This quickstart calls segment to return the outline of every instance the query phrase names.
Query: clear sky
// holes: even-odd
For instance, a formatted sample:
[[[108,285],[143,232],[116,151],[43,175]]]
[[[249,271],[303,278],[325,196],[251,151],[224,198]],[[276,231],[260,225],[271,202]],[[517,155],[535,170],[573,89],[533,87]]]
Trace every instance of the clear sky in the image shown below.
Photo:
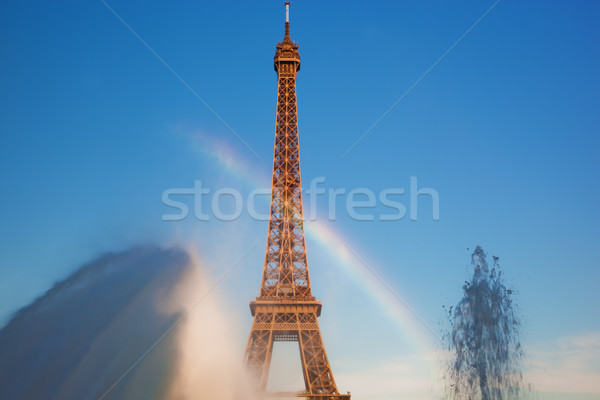
[[[600,53],[598,49],[600,6],[598,2],[500,1],[455,47],[451,47],[495,3],[491,1],[373,2],[325,2],[298,0],[291,7],[291,35],[300,45],[302,68],[297,79],[303,186],[307,187],[314,178],[325,177],[324,189],[346,189],[336,200],[336,221],[329,220],[329,194],[321,195],[311,209],[320,221],[307,237],[313,292],[325,302],[321,324],[334,371],[343,390],[351,388],[355,376],[377,376],[384,390],[374,398],[422,398],[436,382],[418,382],[415,364],[430,372],[435,360],[444,306],[458,303],[463,282],[470,277],[470,254],[476,245],[499,257],[508,285],[515,289],[524,324],[524,340],[536,387],[556,399],[600,399],[600,267],[596,253],[600,237],[600,136]],[[4,4],[0,16],[0,176],[0,318],[1,322],[93,256],[139,243],[194,245],[216,278],[242,257],[239,267],[219,287],[249,329],[248,301],[258,293],[268,223],[254,220],[244,212],[236,221],[219,221],[211,214],[210,203],[216,190],[231,187],[246,197],[256,187],[268,187],[272,164],[276,84],[272,62],[276,41],[283,39],[283,2],[107,2],[14,2]],[[359,221],[344,212],[348,192],[361,187],[378,195],[384,189],[405,188],[395,199],[407,207],[407,216],[398,221],[379,221],[379,216],[395,211],[381,204],[356,213],[375,215],[375,221]],[[191,213],[184,221],[163,221],[163,216],[177,211],[162,202],[163,191],[174,188],[193,188],[195,180],[211,190],[202,205],[210,221],[194,219],[192,199],[183,197]],[[417,221],[410,220],[410,177],[439,194],[439,221],[433,221],[431,197],[420,196]],[[400,98],[396,106],[347,154],[347,150]],[[240,355],[249,332],[240,332]],[[266,210],[269,203],[262,197],[256,208]],[[231,212],[225,197],[221,209]]]

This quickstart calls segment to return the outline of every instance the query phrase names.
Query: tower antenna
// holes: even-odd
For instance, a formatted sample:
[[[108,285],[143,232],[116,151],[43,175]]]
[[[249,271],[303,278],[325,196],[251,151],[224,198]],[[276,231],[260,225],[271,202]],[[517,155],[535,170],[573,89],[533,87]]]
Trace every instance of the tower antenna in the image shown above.
[[[290,2],[288,1],[285,2],[286,10],[286,23],[289,23],[289,10]]]

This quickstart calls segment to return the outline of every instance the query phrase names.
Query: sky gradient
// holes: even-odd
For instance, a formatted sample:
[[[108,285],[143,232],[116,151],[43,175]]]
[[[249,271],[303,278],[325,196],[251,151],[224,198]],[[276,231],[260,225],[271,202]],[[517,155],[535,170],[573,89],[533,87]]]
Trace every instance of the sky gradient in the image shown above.
[[[599,241],[600,101],[599,4],[592,2],[499,2],[438,64],[434,64],[495,2],[326,2],[294,1],[291,11],[291,37],[299,43],[302,66],[298,76],[298,102],[302,176],[305,189],[314,178],[324,177],[327,193],[305,207],[305,214],[314,213],[319,221],[307,230],[308,259],[314,294],[325,302],[320,324],[339,387],[366,398],[426,399],[438,384],[427,377],[437,363],[444,317],[442,306],[456,305],[471,274],[470,255],[477,244],[499,258],[508,286],[515,289],[524,324],[524,342],[535,387],[554,399],[600,399],[600,302],[597,295],[600,270],[596,253]],[[215,280],[241,258],[238,268],[218,287],[245,329],[239,332],[239,354],[243,352],[251,320],[247,303],[258,294],[267,230],[267,221],[256,221],[244,212],[236,221],[194,219],[192,197],[181,197],[191,210],[183,221],[164,221],[162,217],[175,211],[161,201],[165,189],[192,188],[197,180],[212,191],[232,187],[246,198],[253,189],[270,187],[277,83],[272,63],[276,42],[283,38],[284,9],[280,1],[255,3],[187,2],[152,4],[126,1],[41,3],[24,1],[4,5],[0,18],[2,69],[0,76],[0,199],[0,318],[2,322],[84,262],[107,250],[120,250],[139,243],[194,246]],[[421,195],[417,220],[381,221],[376,217],[391,211],[380,204],[358,214],[374,213],[375,221],[359,221],[345,213],[346,194],[336,198],[336,220],[330,220],[330,189],[407,190],[396,199],[409,208],[410,177],[439,194],[439,221],[433,220],[431,199]],[[401,97],[401,101],[346,155],[347,150]],[[382,393],[365,396],[373,377],[381,380]],[[267,197],[256,202],[258,210],[268,210]],[[211,193],[202,204],[210,215]],[[226,198],[221,209],[231,211]]]

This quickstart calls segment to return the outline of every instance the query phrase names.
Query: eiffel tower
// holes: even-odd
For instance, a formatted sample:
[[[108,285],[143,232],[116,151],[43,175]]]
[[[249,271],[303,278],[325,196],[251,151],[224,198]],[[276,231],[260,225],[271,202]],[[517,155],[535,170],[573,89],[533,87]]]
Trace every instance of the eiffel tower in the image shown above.
[[[299,46],[291,40],[289,30],[289,2],[285,2],[286,10],[285,38],[277,44],[274,59],[274,68],[278,75],[278,93],[270,218],[265,260],[259,297],[250,302],[251,313],[254,318],[245,353],[245,364],[257,380],[258,390],[264,398],[289,397],[300,397],[312,400],[350,399],[350,394],[339,394],[325,350],[317,318],[321,313],[322,303],[312,295],[306,253],[303,220],[299,154],[298,124],[296,101],[296,76],[300,68]],[[274,341],[293,341],[298,342],[305,386],[305,392],[289,393],[267,393],[266,388]]]

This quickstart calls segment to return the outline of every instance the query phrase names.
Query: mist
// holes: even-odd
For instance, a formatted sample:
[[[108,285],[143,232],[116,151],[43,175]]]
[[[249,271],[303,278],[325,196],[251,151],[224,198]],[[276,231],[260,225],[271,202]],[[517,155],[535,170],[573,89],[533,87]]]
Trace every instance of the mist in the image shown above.
[[[180,248],[163,249],[153,246],[142,246],[118,253],[105,254],[80,268],[29,305],[18,311],[0,332],[0,399],[155,399],[178,400],[210,398],[227,400],[250,399],[251,382],[246,377],[242,363],[242,354],[236,354],[231,319],[219,300],[218,287],[214,288],[196,254]]]

